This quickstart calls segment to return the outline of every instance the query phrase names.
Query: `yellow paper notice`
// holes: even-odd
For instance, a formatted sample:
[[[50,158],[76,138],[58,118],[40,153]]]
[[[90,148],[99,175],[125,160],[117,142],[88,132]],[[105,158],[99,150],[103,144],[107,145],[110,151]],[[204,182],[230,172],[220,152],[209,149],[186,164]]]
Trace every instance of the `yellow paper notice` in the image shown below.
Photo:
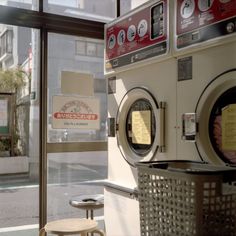
[[[147,145],[151,144],[151,112],[149,111],[135,111],[133,112],[132,113],[132,142],[136,144],[147,144]]]
[[[225,150],[236,150],[236,104],[231,104],[226,107],[222,109],[222,149]]]

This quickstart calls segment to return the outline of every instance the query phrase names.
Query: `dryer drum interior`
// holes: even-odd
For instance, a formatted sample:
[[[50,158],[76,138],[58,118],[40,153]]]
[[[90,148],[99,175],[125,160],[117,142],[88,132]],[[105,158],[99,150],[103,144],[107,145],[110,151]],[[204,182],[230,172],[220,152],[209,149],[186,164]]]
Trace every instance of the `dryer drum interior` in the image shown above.
[[[205,161],[217,164],[232,164],[236,165],[236,70],[232,69],[223,73],[211,81],[203,91],[200,97],[195,110],[198,118],[198,135],[196,141],[196,146],[200,156]]]
[[[236,164],[236,146],[231,148],[224,148],[224,142],[230,142],[231,138],[232,146],[236,135],[236,129],[235,131],[236,120],[234,121],[232,120],[236,118],[236,86],[229,89],[222,94],[216,101],[211,111],[209,121],[209,135],[213,148],[217,154],[224,162],[232,164]],[[222,119],[222,113],[227,109],[231,109],[230,114],[232,121],[228,120]],[[224,128],[224,135],[221,134]],[[226,138],[226,141],[223,140]],[[226,118],[229,119],[231,118]]]

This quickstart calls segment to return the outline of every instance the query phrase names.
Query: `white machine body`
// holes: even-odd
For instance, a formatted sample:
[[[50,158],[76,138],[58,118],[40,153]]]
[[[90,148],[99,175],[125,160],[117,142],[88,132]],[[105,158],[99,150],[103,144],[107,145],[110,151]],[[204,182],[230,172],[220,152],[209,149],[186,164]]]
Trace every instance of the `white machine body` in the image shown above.
[[[174,55],[177,59],[177,152],[176,159],[195,160],[203,161],[219,165],[229,165],[236,164],[236,137],[234,131],[236,123],[233,120],[235,103],[236,89],[236,0],[218,1],[211,1],[177,0],[175,8],[175,16],[176,20],[175,29],[175,46]]]
[[[176,152],[176,69],[176,59],[172,58],[170,48],[170,35],[169,30],[170,16],[173,16],[173,2],[167,0],[163,1],[156,0],[150,1],[131,12],[106,25],[105,31],[106,35],[106,74],[108,86],[108,126],[109,131],[108,146],[108,180],[111,184],[105,187],[105,206],[104,210],[106,229],[107,235],[116,236],[135,236],[140,235],[139,203],[134,194],[137,187],[137,170],[135,163],[140,161],[163,160],[174,159]]]

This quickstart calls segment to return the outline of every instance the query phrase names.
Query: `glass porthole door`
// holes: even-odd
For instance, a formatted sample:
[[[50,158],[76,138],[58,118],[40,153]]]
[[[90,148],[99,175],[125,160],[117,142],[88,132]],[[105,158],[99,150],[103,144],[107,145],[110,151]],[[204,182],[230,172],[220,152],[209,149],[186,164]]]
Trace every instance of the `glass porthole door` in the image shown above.
[[[150,161],[155,155],[157,151],[163,151],[164,143],[164,113],[165,107],[163,102],[158,104],[152,94],[145,88],[135,88],[128,91],[123,98],[119,106],[117,114],[117,125],[118,129],[117,134],[117,139],[118,145],[122,155],[129,164],[133,166],[135,165],[135,162],[144,161]]]
[[[132,151],[141,157],[146,155],[151,149],[155,138],[156,128],[156,124],[155,115],[152,107],[150,102],[148,100],[144,99],[138,99],[132,104],[131,105],[127,115],[126,124],[126,135],[128,144]]]
[[[208,162],[212,162],[216,164],[236,164],[236,148],[235,130],[236,124],[235,119],[236,109],[236,69],[223,73],[219,76],[212,80],[205,89],[200,98],[198,104],[196,108],[196,113],[198,117],[199,134],[197,139],[196,146],[201,156],[204,160]]]

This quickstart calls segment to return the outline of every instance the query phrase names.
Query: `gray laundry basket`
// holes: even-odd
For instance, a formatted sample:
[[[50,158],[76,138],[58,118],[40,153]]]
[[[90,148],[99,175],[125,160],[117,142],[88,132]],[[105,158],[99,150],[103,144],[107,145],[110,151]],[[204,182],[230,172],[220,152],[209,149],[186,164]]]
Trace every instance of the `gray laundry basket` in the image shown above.
[[[138,183],[140,214],[141,236],[188,236],[199,235],[212,236],[216,235],[227,236],[232,236],[236,235],[236,188],[235,184],[236,176],[236,169],[228,167],[223,167],[215,166],[203,163],[196,163],[188,161],[170,161],[166,162],[145,162],[137,163],[138,175]]]

